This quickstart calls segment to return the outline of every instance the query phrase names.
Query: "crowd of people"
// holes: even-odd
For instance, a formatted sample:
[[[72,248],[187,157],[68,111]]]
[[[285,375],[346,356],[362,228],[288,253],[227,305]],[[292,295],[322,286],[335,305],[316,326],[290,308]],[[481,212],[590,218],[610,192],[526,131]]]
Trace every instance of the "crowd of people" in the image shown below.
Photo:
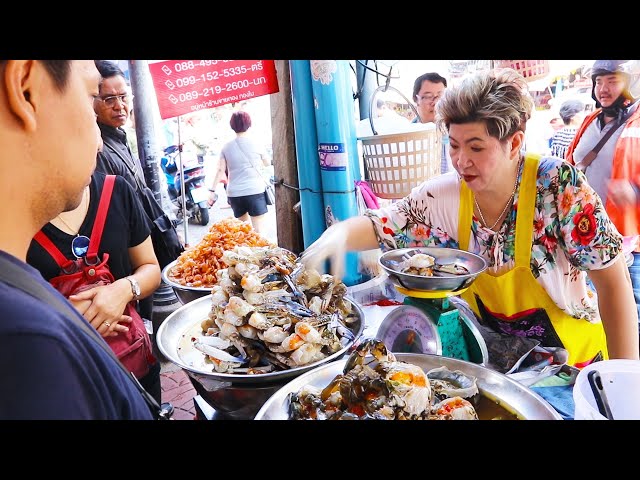
[[[483,325],[504,335],[533,337],[546,347],[567,349],[569,364],[582,367],[599,360],[613,358],[639,360],[640,282],[640,170],[637,150],[640,121],[637,61],[597,60],[592,67],[593,96],[597,109],[585,117],[584,106],[572,101],[561,105],[562,126],[551,141],[551,155],[537,155],[526,150],[525,131],[534,105],[523,77],[510,68],[479,72],[450,88],[441,75],[431,72],[416,78],[413,94],[419,122],[434,122],[444,135],[441,175],[430,178],[403,199],[331,225],[300,257],[307,267],[321,269],[327,259],[331,261],[331,273],[342,278],[346,252],[421,246],[460,248],[482,256],[489,266],[461,296]],[[87,60],[0,60],[0,174],[0,299],[5,307],[0,323],[0,362],[13,366],[0,372],[0,382],[9,394],[0,396],[0,419],[154,419],[161,399],[158,361],[150,355],[144,372],[132,378],[109,349],[109,340],[132,330],[132,309],[144,319],[152,314],[151,296],[160,283],[160,266],[151,238],[153,220],[144,208],[145,179],[139,159],[131,150],[124,127],[133,102],[123,72],[112,62]],[[230,126],[237,136],[223,147],[211,190],[226,176],[228,200],[235,217],[250,222],[259,234],[268,207],[260,168],[271,160],[247,135],[252,117],[240,110],[231,116]],[[99,266],[107,265],[113,279],[70,293],[55,280]],[[103,205],[104,190],[108,188],[110,200]],[[54,245],[59,261],[45,245]]]

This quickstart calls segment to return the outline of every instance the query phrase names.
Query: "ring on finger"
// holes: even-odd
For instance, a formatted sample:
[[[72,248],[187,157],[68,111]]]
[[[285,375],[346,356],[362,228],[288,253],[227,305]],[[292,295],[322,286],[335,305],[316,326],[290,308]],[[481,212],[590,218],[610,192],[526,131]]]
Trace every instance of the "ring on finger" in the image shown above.
[[[104,324],[105,325],[108,327],[112,326],[111,325],[111,323],[107,321],[105,321]]]

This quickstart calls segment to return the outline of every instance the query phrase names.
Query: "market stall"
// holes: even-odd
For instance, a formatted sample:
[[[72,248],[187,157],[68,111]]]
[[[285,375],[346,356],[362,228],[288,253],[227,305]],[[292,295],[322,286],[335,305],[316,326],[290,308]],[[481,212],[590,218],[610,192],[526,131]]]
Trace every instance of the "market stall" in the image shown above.
[[[441,277],[424,277],[414,284],[394,270],[405,252],[396,249],[381,259],[382,270],[377,277],[360,285],[346,287],[325,274],[312,280],[296,261],[296,256],[268,243],[261,246],[232,245],[219,225],[215,233],[206,238],[203,245],[193,247],[194,251],[219,252],[210,285],[202,285],[208,274],[200,275],[196,253],[186,252],[182,267],[168,266],[162,274],[185,304],[166,319],[157,332],[156,340],[164,356],[185,370],[198,393],[195,402],[201,419],[242,419],[261,418],[260,411],[271,398],[293,388],[290,383],[299,378],[312,376],[315,383],[330,374],[335,375],[358,347],[369,340],[381,342],[392,352],[428,369],[446,365],[460,370],[478,379],[480,391],[518,418],[542,418],[557,419],[573,417],[572,388],[578,372],[547,357],[541,362],[542,351],[536,353],[530,344],[504,343],[513,355],[502,355],[473,314],[457,296],[487,267],[482,257],[454,249],[425,249],[437,256]],[[236,236],[241,242],[262,243],[251,235]],[[217,251],[211,239],[228,245],[229,250]],[[232,220],[227,220],[226,229],[238,228]],[[284,339],[297,344],[283,349]],[[178,281],[181,274],[190,280],[183,285]],[[261,357],[254,363],[248,363],[251,356]],[[283,415],[281,408],[272,415]]]

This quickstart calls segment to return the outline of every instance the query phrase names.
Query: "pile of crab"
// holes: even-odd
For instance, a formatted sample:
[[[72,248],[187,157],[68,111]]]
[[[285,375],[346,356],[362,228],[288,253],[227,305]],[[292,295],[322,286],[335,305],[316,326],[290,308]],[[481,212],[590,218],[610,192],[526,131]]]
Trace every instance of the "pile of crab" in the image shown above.
[[[237,247],[223,252],[222,259],[229,267],[217,272],[217,283],[212,289],[212,307],[208,317],[201,325],[203,334],[193,339],[193,346],[208,357],[214,372],[229,373],[257,374],[303,366],[320,361],[344,349],[355,340],[354,329],[362,319],[353,311],[351,302],[346,299],[347,287],[331,275],[319,273],[304,266],[291,251],[278,247]]]
[[[478,416],[473,403],[480,397],[476,379],[456,370],[452,371],[444,366],[425,372],[418,366],[397,360],[381,341],[370,339],[361,343],[347,361],[342,374],[336,376],[326,387],[321,389],[311,385],[306,385],[298,391],[289,394],[289,419],[339,420],[352,419],[407,420],[477,420]],[[366,358],[372,358],[369,363],[364,362]],[[366,357],[370,352],[373,357]]]

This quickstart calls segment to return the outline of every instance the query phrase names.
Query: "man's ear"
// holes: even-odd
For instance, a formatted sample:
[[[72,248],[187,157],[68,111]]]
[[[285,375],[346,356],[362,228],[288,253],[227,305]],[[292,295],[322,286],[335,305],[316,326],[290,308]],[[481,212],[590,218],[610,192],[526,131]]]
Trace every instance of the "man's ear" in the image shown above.
[[[31,132],[36,129],[36,106],[38,87],[41,87],[46,75],[44,68],[34,60],[8,60],[3,74],[6,90],[9,108],[14,117],[26,130]]]

